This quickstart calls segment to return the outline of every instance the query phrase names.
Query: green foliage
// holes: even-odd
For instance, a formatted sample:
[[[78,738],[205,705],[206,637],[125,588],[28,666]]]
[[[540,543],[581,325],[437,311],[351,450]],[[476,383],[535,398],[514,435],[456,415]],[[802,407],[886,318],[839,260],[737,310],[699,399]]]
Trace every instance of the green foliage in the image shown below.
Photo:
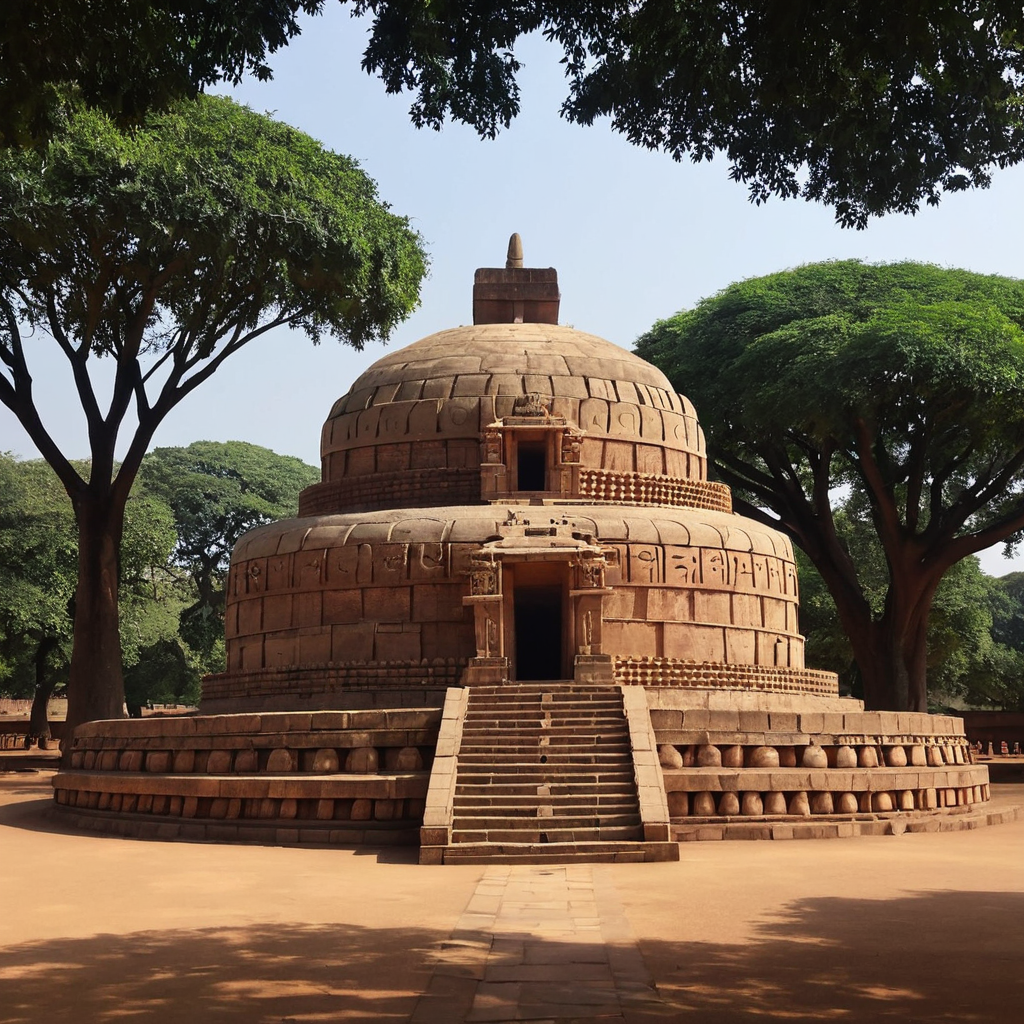
[[[315,343],[327,332],[357,347],[388,334],[415,306],[426,266],[418,235],[377,200],[375,185],[347,158],[331,153],[310,137],[222,98],[199,97],[147,115],[139,127],[126,131],[105,113],[74,104],[63,105],[47,144],[36,149],[0,149],[0,401],[11,409],[63,484],[77,512],[80,555],[74,648],[69,680],[69,726],[118,713],[123,703],[116,591],[104,583],[116,575],[126,500],[143,457],[163,417],[246,343],[281,325],[299,329]],[[85,417],[90,447],[89,480],[84,479],[52,440],[34,403],[32,375],[25,352],[30,338],[33,346],[51,339],[68,361]],[[109,402],[103,409],[90,373],[96,357],[115,363]],[[129,410],[138,421],[118,467],[113,456]]]
[[[158,448],[147,455],[141,466],[139,480],[147,493],[160,496],[173,509],[177,540],[173,562],[187,573],[196,593],[196,599],[180,611],[179,635],[189,650],[202,658],[204,671],[221,671],[224,666],[224,590],[231,550],[242,534],[263,524],[296,515],[300,490],[320,480],[319,471],[294,457],[282,456],[262,447],[236,441],[223,443],[199,441],[184,448]]]
[[[198,441],[184,448],[156,448],[144,458],[139,475],[147,493],[161,496],[173,509],[177,534],[176,561],[197,577],[226,571],[231,550],[242,533],[269,522],[296,515],[299,491],[320,481],[319,470],[293,457],[279,455],[267,449],[241,441],[221,442]]]
[[[265,59],[298,32],[297,14],[320,12],[324,0],[58,0],[6,0],[0,7],[0,144],[32,144],[47,135],[55,108],[69,96],[105,110],[127,124],[141,119],[146,112],[194,95],[203,87],[224,80],[237,83],[247,71],[263,81],[271,76]]]
[[[50,468],[41,462],[19,462],[9,455],[0,453],[0,693],[24,699],[31,697],[36,686],[36,657],[44,659],[44,672],[65,671],[70,653],[71,616],[69,612],[77,575],[77,549],[74,520],[67,497]]]
[[[889,490],[911,528],[950,535],[943,508],[972,505],[963,521],[974,527],[1013,515],[1021,499],[1024,438],[1024,282],[911,263],[874,266],[848,261],[813,265],[733,285],[689,311],[658,324],[638,341],[637,353],[658,363],[697,404],[714,459],[740,472],[749,467],[748,490],[756,502],[779,466],[829,456],[833,483],[856,482],[869,502],[877,488]]]
[[[634,144],[699,161],[725,154],[732,178],[748,185],[752,200],[800,196],[832,205],[841,225],[863,227],[869,217],[937,203],[943,193],[988,185],[992,169],[1016,165],[1024,154],[1021,102],[1024,95],[1024,10],[1011,0],[910,0],[888,5],[866,0],[791,0],[769,3],[716,0],[492,0],[351,0],[352,12],[373,19],[362,66],[382,79],[388,92],[413,92],[413,123],[440,128],[449,115],[491,138],[519,113],[517,40],[539,30],[561,50],[569,89],[561,111],[570,120],[585,125],[605,117]],[[299,13],[320,13],[324,0],[8,0],[0,10],[0,144],[37,144],[48,135],[63,103],[82,100],[128,124],[218,81],[237,82],[243,73],[269,78],[268,57],[299,31]]]
[[[1024,129],[1020,114],[1024,83],[1024,10],[1009,0],[910,0],[888,5],[866,0],[789,0],[777,3],[739,3],[722,0],[645,0],[639,3],[502,0],[483,6],[470,0],[355,0],[355,10],[375,17],[363,67],[380,75],[390,92],[414,91],[413,122],[439,128],[449,114],[490,138],[519,112],[515,44],[520,35],[539,30],[561,47],[570,90],[561,110],[569,120],[588,125],[605,115],[632,143],[698,161],[725,153],[733,179],[748,184],[753,201],[800,195],[832,205],[841,225],[862,227],[870,216],[937,203],[942,193],[988,184],[991,169],[1016,164],[1024,155]]]
[[[78,568],[77,530],[73,507],[51,468],[43,460],[21,461],[0,453],[0,693],[29,699],[38,683],[36,658],[44,657],[44,676],[64,685],[71,653],[73,610]],[[194,591],[181,586],[167,570],[176,539],[172,509],[159,497],[135,494],[127,501],[120,567],[122,652],[126,663],[133,664],[144,658],[148,647],[176,634],[180,610],[194,598]],[[77,470],[87,473],[88,467],[78,463]]]
[[[817,567],[835,600],[873,701],[882,700],[880,686],[897,706],[924,700],[925,640],[928,616],[942,576],[961,559],[1000,541],[1014,542],[1024,525],[1024,282],[910,263],[874,267],[850,261],[813,265],[735,284],[693,308],[657,325],[637,342],[638,354],[659,364],[698,408],[715,471],[733,487],[740,511],[788,531]],[[850,524],[871,524],[868,536]]]

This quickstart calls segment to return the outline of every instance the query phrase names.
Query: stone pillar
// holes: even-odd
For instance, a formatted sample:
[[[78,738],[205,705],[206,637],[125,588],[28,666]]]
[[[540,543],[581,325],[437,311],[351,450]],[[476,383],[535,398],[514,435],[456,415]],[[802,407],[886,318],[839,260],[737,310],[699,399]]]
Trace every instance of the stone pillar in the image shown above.
[[[614,682],[614,671],[611,656],[602,652],[603,612],[604,596],[612,591],[604,586],[605,561],[602,556],[584,555],[574,565],[575,587],[569,592],[573,610],[573,619],[576,649],[574,660],[574,679],[579,682]]]
[[[495,560],[473,557],[469,576],[471,594],[463,598],[463,604],[474,608],[476,656],[470,659],[463,676],[463,684],[499,684],[509,681],[509,662],[504,649],[504,604],[501,589],[501,563]]]

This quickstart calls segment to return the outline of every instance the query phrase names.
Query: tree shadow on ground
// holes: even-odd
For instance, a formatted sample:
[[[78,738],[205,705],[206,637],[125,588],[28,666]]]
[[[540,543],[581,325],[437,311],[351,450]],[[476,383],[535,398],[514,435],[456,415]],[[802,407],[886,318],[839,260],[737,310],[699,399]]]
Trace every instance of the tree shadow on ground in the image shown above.
[[[266,924],[243,929],[225,928],[139,932],[120,935],[100,934],[84,939],[61,939],[15,946],[0,951],[0,1020],[5,1024],[124,1021],[201,1024],[211,1021],[283,1022],[352,1020],[405,1021],[429,980],[428,952],[444,937],[435,934],[397,929],[371,929],[342,925]]]
[[[640,942],[647,964],[657,983],[662,1005],[646,1006],[638,1021],[734,1022],[751,1020],[830,1021],[996,1022],[1018,1020],[1024,1000],[1021,955],[1024,944],[1024,894],[941,891],[884,901],[828,898],[795,901],[751,940],[741,945],[649,939]],[[297,1022],[350,1020],[407,1021],[430,983],[434,955],[448,936],[433,931],[400,927],[368,928],[346,925],[262,924],[244,928],[177,929],[37,942],[0,950],[0,1020],[5,1024],[135,1021],[141,1024],[204,1024],[208,1021]],[[537,936],[527,941],[534,962],[594,963],[595,948]],[[595,1008],[566,1005],[563,1020],[589,1019]]]
[[[836,1020],[847,1024],[864,1021],[1007,1022],[1024,1016],[1024,894],[1003,892],[927,891],[893,899],[814,898],[797,900],[784,906],[774,920],[758,926],[753,940],[735,946],[711,942],[672,943],[656,940],[640,942],[663,999],[674,1008],[669,1019],[729,1022],[754,1018],[794,1021]]]

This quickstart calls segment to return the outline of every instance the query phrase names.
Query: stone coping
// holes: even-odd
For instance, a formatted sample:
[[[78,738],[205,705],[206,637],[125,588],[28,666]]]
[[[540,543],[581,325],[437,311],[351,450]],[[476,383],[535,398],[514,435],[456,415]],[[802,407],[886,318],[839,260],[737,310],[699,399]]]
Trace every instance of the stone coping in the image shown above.
[[[662,772],[658,757],[658,745],[648,712],[646,696],[641,688],[621,687],[623,709],[627,722],[638,797],[641,822],[645,840],[653,842],[664,841],[669,838],[668,825],[670,818]]]
[[[801,735],[820,739],[824,735],[848,738],[859,737],[952,737],[961,740],[965,738],[963,720],[952,716],[907,712],[864,711],[862,706],[851,711],[775,710],[768,706],[758,709],[734,709],[687,707],[665,707],[666,702],[651,700],[651,718],[661,742],[702,742],[701,740],[665,739],[669,735],[698,735],[706,732],[755,735],[770,733]]]
[[[170,716],[155,718],[103,720],[83,724],[76,730],[75,741],[95,737],[161,737],[218,736],[234,734],[275,734],[351,730],[402,730],[435,728],[440,723],[440,709],[406,708],[385,709],[333,710],[293,712],[233,713],[211,715]]]

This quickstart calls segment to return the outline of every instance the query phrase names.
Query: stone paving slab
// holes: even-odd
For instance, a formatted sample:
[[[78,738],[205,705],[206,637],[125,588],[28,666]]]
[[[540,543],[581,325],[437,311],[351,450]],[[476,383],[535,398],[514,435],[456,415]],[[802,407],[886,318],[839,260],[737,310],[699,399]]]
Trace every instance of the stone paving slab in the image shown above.
[[[561,866],[495,865],[487,868],[449,940],[440,948],[430,984],[411,1017],[412,1024],[465,1021],[469,1024],[498,1024],[515,1021],[555,1022],[584,1021],[631,1024],[670,1012],[658,996],[616,892],[613,874],[607,868],[576,864]]]

